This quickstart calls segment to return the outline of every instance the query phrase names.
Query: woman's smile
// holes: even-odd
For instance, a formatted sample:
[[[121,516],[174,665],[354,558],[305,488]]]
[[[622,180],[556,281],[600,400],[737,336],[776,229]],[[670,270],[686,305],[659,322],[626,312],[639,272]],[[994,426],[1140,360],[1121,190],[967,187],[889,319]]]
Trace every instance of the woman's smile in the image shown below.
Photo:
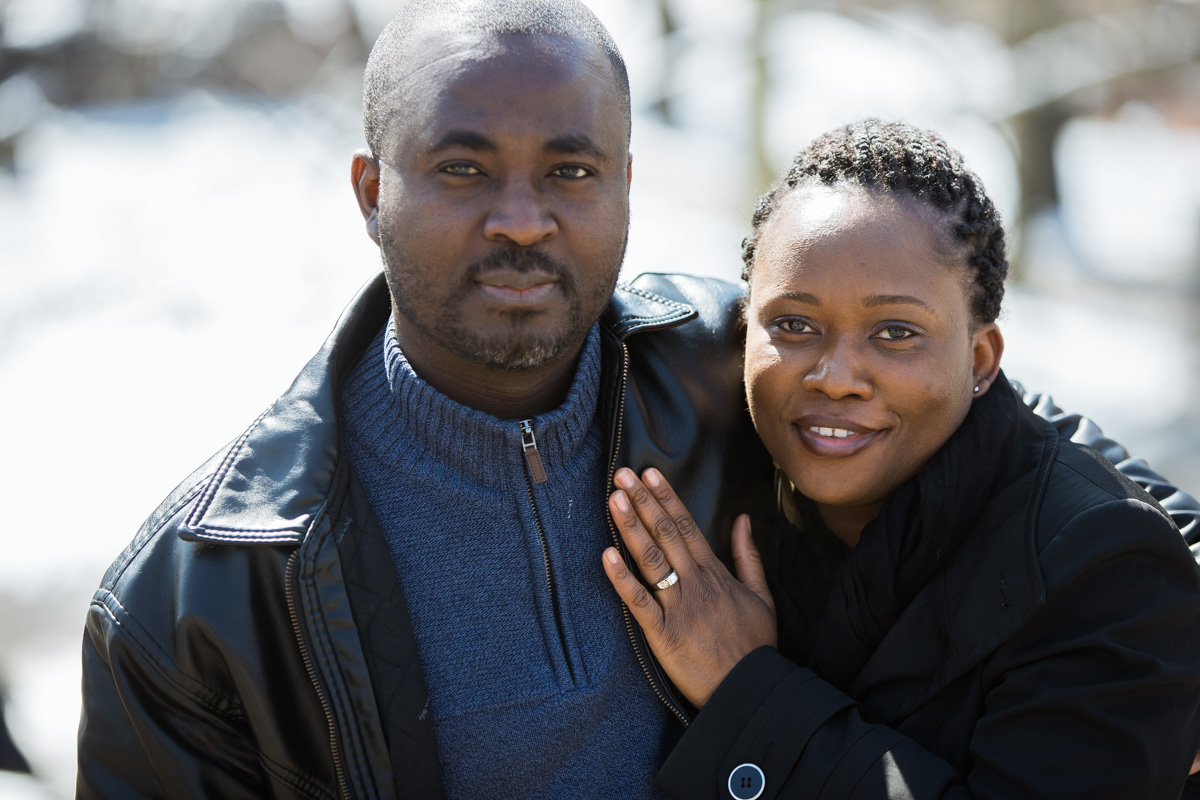
[[[817,415],[807,415],[794,421],[793,426],[801,443],[805,447],[815,456],[829,458],[843,458],[855,455],[877,442],[886,435],[886,429],[875,428],[843,419],[838,419]]]

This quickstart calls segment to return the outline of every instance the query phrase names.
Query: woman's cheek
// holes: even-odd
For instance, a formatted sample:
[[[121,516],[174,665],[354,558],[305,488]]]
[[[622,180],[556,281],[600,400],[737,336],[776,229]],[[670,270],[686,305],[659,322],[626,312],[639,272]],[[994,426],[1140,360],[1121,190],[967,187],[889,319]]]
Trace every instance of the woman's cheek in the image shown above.
[[[793,380],[788,377],[788,367],[779,357],[772,347],[768,353],[748,353],[747,367],[745,379],[748,405],[755,428],[771,455],[778,461],[786,459],[786,452],[781,452],[786,435],[787,409],[792,393],[800,391],[799,375]]]
[[[762,432],[761,425],[765,424],[772,413],[769,387],[772,368],[778,366],[778,359],[770,357],[768,353],[763,352],[764,348],[761,341],[756,347],[752,347],[752,340],[748,340],[746,353],[745,382],[748,404],[752,418],[757,428]]]

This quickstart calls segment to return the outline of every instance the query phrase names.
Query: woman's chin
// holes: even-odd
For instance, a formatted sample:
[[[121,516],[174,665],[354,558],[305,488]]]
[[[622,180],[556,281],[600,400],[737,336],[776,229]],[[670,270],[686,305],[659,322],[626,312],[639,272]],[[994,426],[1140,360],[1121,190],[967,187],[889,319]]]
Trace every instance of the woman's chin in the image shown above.
[[[857,518],[865,515],[868,520],[874,517],[887,498],[898,488],[899,484],[893,481],[873,483],[855,483],[852,478],[848,480],[827,480],[833,476],[824,475],[822,480],[801,479],[801,481],[791,480],[797,491],[817,505],[823,516],[829,512],[840,515],[849,515]],[[809,469],[810,476],[814,473]]]

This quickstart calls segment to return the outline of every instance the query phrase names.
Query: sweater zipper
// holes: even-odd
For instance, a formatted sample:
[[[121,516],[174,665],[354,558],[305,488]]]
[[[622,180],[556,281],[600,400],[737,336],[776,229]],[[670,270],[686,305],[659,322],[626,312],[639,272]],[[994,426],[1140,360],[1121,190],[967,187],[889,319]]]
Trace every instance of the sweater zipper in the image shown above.
[[[526,419],[519,422],[523,455],[527,469],[523,474],[529,502],[542,555],[547,589],[564,664],[566,665],[572,685],[575,681],[573,668],[566,644],[564,626],[559,602],[556,595],[547,542],[543,526],[533,492],[533,485],[547,482],[548,478],[533,429],[533,419]]]
[[[650,686],[660,700],[678,718],[685,728],[689,726],[689,719],[682,709],[668,695],[655,678],[648,661],[649,656],[642,649],[635,633],[634,622],[627,606],[622,601],[621,605],[623,618],[627,634],[638,662]],[[618,397],[615,415],[616,431],[606,487],[613,486],[623,431],[624,402],[629,370],[629,355],[627,345],[622,340],[622,370],[618,388]],[[606,502],[605,511],[614,545],[628,559],[628,553],[619,534]]]
[[[537,446],[536,438],[532,427],[533,419],[526,419],[519,422],[521,434],[523,452],[529,475],[535,484],[547,483],[548,477],[544,468],[544,464]]]
[[[337,740],[334,714],[329,702],[327,693],[319,681],[311,660],[305,637],[302,632],[299,616],[295,603],[293,586],[297,565],[299,550],[295,550],[288,560],[285,573],[285,597],[293,628],[299,647],[302,660],[317,695],[326,719],[332,757],[334,764],[336,777],[341,798],[351,798],[349,787]]]

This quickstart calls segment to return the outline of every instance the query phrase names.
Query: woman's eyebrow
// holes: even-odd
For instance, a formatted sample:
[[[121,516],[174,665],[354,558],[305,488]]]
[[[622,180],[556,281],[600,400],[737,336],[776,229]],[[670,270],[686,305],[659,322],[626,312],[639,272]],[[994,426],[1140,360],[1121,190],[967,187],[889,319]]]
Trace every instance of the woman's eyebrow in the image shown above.
[[[872,308],[887,305],[915,305],[927,311],[932,314],[937,315],[937,310],[924,301],[914,296],[906,295],[872,295],[863,299],[863,308]]]
[[[820,298],[810,293],[806,292],[784,291],[779,295],[783,298],[800,302],[805,304],[819,307],[821,304]]]

